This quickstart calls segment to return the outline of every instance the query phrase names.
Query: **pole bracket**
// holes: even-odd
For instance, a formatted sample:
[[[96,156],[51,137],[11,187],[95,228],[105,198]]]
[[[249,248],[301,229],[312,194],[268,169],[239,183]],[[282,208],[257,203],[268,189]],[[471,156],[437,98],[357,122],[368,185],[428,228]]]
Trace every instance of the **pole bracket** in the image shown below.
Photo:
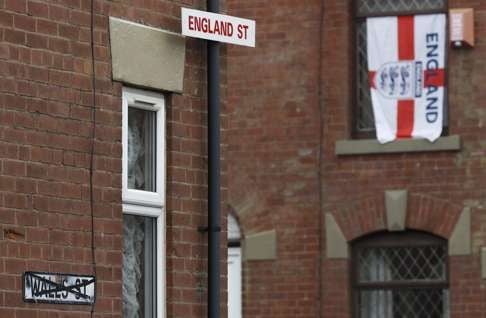
[[[216,227],[211,230],[210,229],[208,226],[199,226],[198,228],[198,232],[202,233],[211,232],[221,232],[221,228],[220,226]]]

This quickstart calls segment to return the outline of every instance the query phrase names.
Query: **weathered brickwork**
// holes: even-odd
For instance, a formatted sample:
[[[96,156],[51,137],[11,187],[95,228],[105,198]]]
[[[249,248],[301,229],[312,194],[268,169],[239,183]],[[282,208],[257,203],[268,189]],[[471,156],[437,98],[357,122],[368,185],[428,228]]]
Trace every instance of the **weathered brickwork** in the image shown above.
[[[26,304],[22,300],[22,285],[21,276],[24,271],[37,271],[92,274],[90,194],[90,158],[93,125],[91,65],[91,0],[0,0],[0,286],[0,317],[11,318],[36,317],[90,317],[90,306]],[[183,94],[166,94],[167,173],[166,192],[167,241],[166,263],[167,317],[202,317],[205,313],[206,289],[206,235],[197,231],[198,226],[206,225],[206,111],[205,46],[203,40],[187,39]],[[112,82],[108,18],[112,16],[170,31],[180,33],[180,6],[203,8],[205,1],[122,1],[94,0],[94,42],[96,85],[96,127],[94,143],[93,182],[95,247],[97,283],[97,298],[94,317],[121,317],[122,212],[121,199],[122,146],[121,141],[121,102],[122,83]]]
[[[352,1],[323,0],[294,2],[228,1],[229,14],[255,19],[257,23],[257,45],[256,49],[228,48],[228,143],[229,205],[238,216],[245,234],[273,229],[277,231],[277,259],[266,261],[244,261],[243,285],[244,317],[319,317],[351,318],[350,260],[328,259],[326,255],[324,213],[333,214],[347,241],[387,228],[384,198],[384,191],[403,189],[408,191],[406,227],[429,232],[449,239],[463,208],[471,207],[472,255],[450,256],[450,302],[451,317],[480,317],[485,311],[484,283],[480,278],[480,248],[486,244],[484,206],[486,202],[485,184],[486,166],[483,158],[486,146],[483,140],[485,135],[484,90],[481,85],[484,80],[486,2],[448,0],[449,8],[473,8],[475,12],[476,47],[472,49],[448,49],[449,120],[448,125],[449,135],[459,135],[462,143],[461,151],[336,156],[335,141],[352,139],[352,114],[354,69]]]
[[[227,130],[229,207],[238,215],[244,234],[252,234],[272,229],[276,229],[277,243],[277,260],[252,260],[243,262],[243,317],[316,317],[318,310],[316,303],[319,286],[317,282],[319,233],[318,151],[319,137],[318,73],[319,65],[319,27],[320,9],[318,1],[284,1],[272,2],[227,0],[229,14],[256,20],[256,48],[228,47],[228,126]]]

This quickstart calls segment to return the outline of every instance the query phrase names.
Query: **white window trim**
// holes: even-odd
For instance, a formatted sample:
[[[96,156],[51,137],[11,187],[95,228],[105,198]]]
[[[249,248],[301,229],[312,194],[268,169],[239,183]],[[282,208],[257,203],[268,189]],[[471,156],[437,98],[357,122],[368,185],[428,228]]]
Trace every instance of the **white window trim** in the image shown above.
[[[228,266],[227,282],[228,288],[228,297],[227,301],[228,309],[228,318],[242,318],[242,266],[241,247],[228,247]]]
[[[230,318],[242,318],[242,263],[241,240],[241,230],[238,221],[234,215],[228,213],[227,226],[228,241],[227,268],[227,290],[228,298],[227,296],[228,316]],[[231,242],[238,243],[237,246],[233,246],[229,245]]]
[[[123,213],[127,214],[154,217],[156,218],[156,229],[157,227],[156,235],[156,265],[157,267],[156,272],[157,276],[156,289],[157,292],[156,297],[156,318],[166,318],[166,309],[165,296],[166,276],[165,278],[166,269],[165,265],[166,259],[165,255],[166,247],[165,243],[166,227],[165,228],[166,220],[165,214],[162,208],[146,207],[128,204],[123,204]]]
[[[122,93],[122,143],[123,147],[122,156],[122,197],[123,203],[122,208],[124,214],[128,214],[152,217],[156,218],[156,273],[157,277],[156,286],[156,318],[166,318],[166,274],[166,247],[165,238],[166,234],[165,195],[166,184],[165,179],[166,164],[165,145],[165,100],[164,95],[137,89],[124,87]],[[156,184],[156,192],[152,192],[129,189],[127,186],[128,182],[127,171],[128,164],[127,160],[128,150],[128,107],[134,107],[147,110],[156,111]]]
[[[123,145],[127,145],[128,141],[128,107],[132,107],[156,112],[156,148],[158,152],[156,156],[156,192],[152,192],[132,189],[128,189],[128,178],[127,173],[128,162],[127,158],[128,154],[128,147],[123,146],[123,156],[122,197],[124,203],[128,203],[153,206],[156,207],[162,207],[165,200],[164,194],[165,192],[165,116],[165,105],[163,95],[152,92],[146,92],[141,90],[130,88],[123,88],[122,131],[122,139]]]

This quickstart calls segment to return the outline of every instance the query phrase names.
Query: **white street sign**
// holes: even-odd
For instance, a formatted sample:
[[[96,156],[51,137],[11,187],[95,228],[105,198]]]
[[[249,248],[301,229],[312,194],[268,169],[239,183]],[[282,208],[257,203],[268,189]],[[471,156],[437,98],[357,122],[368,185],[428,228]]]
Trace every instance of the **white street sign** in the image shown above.
[[[95,277],[86,275],[77,275],[53,273],[31,272],[25,272],[23,276],[23,297],[25,302],[38,302],[62,304],[79,304],[92,305],[95,300]]]
[[[212,13],[204,11],[195,10],[186,8],[182,8],[181,14],[182,32],[183,35],[209,40],[246,46],[255,47],[255,35],[256,31],[255,21],[231,16]]]

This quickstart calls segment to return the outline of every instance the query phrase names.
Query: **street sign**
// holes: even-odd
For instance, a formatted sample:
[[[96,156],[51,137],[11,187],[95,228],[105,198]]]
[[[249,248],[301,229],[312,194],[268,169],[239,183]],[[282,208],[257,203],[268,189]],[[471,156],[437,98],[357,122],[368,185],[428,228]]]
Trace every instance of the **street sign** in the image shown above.
[[[95,299],[95,276],[79,275],[32,272],[25,272],[23,276],[23,297],[25,302],[37,302],[63,304],[79,304],[90,305],[94,303]]]
[[[246,46],[255,47],[255,37],[256,29],[255,21],[241,18],[185,8],[181,8],[182,35],[209,40]]]

